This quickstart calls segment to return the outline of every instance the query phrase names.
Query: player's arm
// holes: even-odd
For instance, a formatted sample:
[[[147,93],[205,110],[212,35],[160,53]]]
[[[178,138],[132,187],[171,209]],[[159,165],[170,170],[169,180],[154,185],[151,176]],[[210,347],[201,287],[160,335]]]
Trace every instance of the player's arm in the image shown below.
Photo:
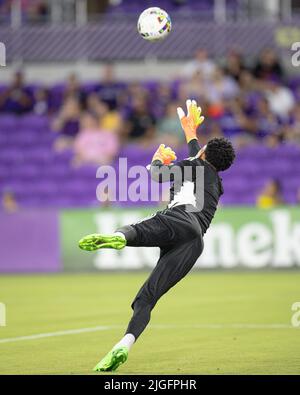
[[[187,100],[186,102],[187,110],[187,114],[185,114],[184,110],[180,107],[177,108],[177,112],[188,144],[189,154],[190,158],[196,156],[200,149],[200,146],[198,142],[197,135],[197,128],[202,124],[204,120],[204,116],[201,116],[201,108],[197,106],[196,100]]]

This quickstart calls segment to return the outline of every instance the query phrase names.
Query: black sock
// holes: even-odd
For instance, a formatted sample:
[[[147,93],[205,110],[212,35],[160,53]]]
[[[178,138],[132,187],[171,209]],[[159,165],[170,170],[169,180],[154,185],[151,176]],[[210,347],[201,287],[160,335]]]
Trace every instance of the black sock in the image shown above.
[[[137,240],[137,232],[134,227],[130,225],[127,225],[117,229],[116,232],[120,232],[121,233],[125,236],[127,243],[128,246],[133,246],[137,245],[135,244]]]

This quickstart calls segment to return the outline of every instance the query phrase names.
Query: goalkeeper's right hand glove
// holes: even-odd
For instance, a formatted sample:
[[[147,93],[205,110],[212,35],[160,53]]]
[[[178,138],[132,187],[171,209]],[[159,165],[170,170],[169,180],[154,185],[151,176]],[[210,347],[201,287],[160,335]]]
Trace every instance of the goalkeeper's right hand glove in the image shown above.
[[[152,159],[152,163],[153,162],[156,160],[158,160],[165,165],[169,165],[172,162],[177,159],[176,156],[175,152],[169,147],[165,147],[165,145],[163,144],[161,144],[155,153]]]
[[[187,112],[187,116],[184,111],[181,107],[177,107],[177,111],[181,124],[184,131],[187,143],[194,139],[197,139],[197,128],[201,125],[204,120],[204,116],[201,116],[201,108],[197,106],[196,100],[186,100]]]

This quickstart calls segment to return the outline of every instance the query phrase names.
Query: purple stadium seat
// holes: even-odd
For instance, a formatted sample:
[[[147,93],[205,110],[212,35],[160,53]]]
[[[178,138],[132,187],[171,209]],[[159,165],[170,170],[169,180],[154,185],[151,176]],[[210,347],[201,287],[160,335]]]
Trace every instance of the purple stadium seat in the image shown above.
[[[43,116],[31,114],[23,116],[19,118],[19,126],[20,128],[38,130],[41,132],[44,132],[48,130],[50,126],[49,118],[47,116]]]
[[[0,132],[4,130],[16,130],[17,128],[17,120],[15,116],[7,114],[8,115],[1,115],[0,118]]]

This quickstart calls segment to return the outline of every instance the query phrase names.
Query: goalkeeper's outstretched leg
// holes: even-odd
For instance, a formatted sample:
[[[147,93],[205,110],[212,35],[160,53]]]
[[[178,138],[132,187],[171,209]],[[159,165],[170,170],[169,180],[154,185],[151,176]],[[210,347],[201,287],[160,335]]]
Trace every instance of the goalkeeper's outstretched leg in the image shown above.
[[[161,296],[167,292],[172,287],[180,281],[191,269],[200,255],[203,249],[203,243],[201,238],[194,238],[190,240],[176,245],[171,248],[161,249],[161,254],[156,266],[149,277],[141,288],[132,304],[133,314],[132,318],[128,326],[126,333],[134,334],[135,340],[139,337],[146,327],[150,320],[152,310]]]
[[[160,247],[160,256],[156,266],[140,290],[132,303],[133,315],[130,321],[124,337],[115,346],[99,363],[94,370],[99,371],[113,371],[121,364],[125,362],[128,356],[128,351],[147,326],[150,320],[152,310],[161,296],[182,279],[191,269],[202,252],[203,248],[202,230],[193,214],[175,208],[163,211],[150,218],[133,225],[125,226],[119,229],[112,235],[107,236],[94,234],[85,237],[78,243],[82,249],[89,250],[103,248],[118,248],[127,246]]]

